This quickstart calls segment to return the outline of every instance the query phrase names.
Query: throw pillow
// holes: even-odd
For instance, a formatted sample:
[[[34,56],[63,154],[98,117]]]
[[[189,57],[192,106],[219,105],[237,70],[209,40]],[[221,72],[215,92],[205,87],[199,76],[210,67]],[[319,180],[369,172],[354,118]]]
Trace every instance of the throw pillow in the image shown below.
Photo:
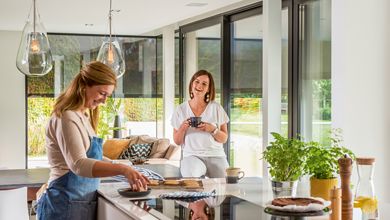
[[[130,140],[126,139],[109,139],[105,141],[103,145],[103,155],[108,158],[113,159],[117,159],[120,155],[124,149],[128,148]]]
[[[165,159],[172,160],[180,160],[181,154],[181,146],[178,146],[174,144],[170,144],[168,149],[164,157]]]
[[[151,137],[148,135],[142,135],[141,137],[140,135],[137,143],[148,143],[153,144],[154,142],[158,140],[159,139],[155,137]]]
[[[151,150],[150,158],[164,158],[165,155],[169,147],[170,142],[169,139],[163,138],[159,138],[161,139],[157,139],[153,144],[152,151]]]
[[[120,156],[119,155],[119,159],[123,159],[138,158],[148,158],[151,152],[152,147],[152,144],[133,144],[132,146],[124,150]]]

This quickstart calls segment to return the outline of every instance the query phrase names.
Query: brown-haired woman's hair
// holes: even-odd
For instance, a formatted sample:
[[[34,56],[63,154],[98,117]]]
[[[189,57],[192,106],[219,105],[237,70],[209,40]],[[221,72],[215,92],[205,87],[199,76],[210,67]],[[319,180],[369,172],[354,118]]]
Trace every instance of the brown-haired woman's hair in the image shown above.
[[[62,117],[63,113],[68,110],[76,110],[85,105],[85,88],[97,85],[116,85],[117,80],[115,74],[112,69],[108,66],[102,63],[97,61],[93,61],[85,65],[70,83],[66,90],[62,92],[56,100],[54,106],[53,113],[58,117]],[[93,110],[89,109],[90,122],[96,133],[97,129],[99,117],[99,108],[97,107]]]
[[[192,77],[189,84],[189,95],[191,98],[192,100],[193,96],[191,91],[192,89],[192,85],[196,78],[197,78],[204,75],[208,76],[209,80],[209,90],[206,94],[204,98],[204,101],[207,103],[215,100],[215,85],[213,77],[211,73],[205,70],[200,70],[196,72]]]

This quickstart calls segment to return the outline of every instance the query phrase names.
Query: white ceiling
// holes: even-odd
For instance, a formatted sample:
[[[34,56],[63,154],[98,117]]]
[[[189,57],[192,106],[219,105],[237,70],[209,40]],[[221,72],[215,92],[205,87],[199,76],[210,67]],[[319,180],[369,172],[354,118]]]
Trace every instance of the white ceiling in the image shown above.
[[[196,16],[239,2],[245,2],[245,0],[112,0],[112,9],[120,9],[120,13],[114,13],[113,18],[113,30],[115,34],[132,35],[141,35],[150,31]],[[37,6],[40,13],[43,24],[48,32],[75,33],[108,34],[108,22],[109,0],[37,0]],[[32,0],[1,0],[0,15],[0,30],[22,31],[32,3]],[[190,3],[207,3],[207,6],[197,7],[193,7],[185,6]],[[93,27],[88,27],[84,24],[93,24]]]

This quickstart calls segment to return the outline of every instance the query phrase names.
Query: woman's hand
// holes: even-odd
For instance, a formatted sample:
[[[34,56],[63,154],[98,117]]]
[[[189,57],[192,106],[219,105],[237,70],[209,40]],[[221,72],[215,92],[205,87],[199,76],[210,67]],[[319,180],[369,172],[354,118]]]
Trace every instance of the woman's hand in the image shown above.
[[[128,166],[124,173],[124,175],[128,180],[129,184],[133,190],[134,191],[138,191],[145,190],[147,189],[147,185],[150,183],[149,179],[137,171],[132,168]]]
[[[197,130],[203,131],[205,132],[212,133],[217,127],[216,128],[215,124],[210,123],[206,122],[201,122],[196,129]]]
[[[190,126],[190,122],[189,118],[185,120],[184,120],[181,125],[179,129],[183,131],[184,132],[188,131],[187,130]]]
[[[180,145],[184,142],[184,137],[186,133],[186,132],[190,126],[189,118],[187,119],[185,119],[177,130],[174,127],[173,136],[175,144]]]

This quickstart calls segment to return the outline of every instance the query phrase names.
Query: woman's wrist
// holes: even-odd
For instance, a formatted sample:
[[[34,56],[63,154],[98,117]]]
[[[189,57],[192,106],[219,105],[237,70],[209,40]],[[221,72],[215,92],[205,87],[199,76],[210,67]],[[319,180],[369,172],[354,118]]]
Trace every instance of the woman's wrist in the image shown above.
[[[119,170],[121,174],[122,175],[126,176],[127,173],[129,168],[131,168],[129,166],[122,164],[114,164],[119,166]]]
[[[211,133],[212,136],[215,136],[218,132],[219,131],[218,127],[215,127],[215,128]]]

